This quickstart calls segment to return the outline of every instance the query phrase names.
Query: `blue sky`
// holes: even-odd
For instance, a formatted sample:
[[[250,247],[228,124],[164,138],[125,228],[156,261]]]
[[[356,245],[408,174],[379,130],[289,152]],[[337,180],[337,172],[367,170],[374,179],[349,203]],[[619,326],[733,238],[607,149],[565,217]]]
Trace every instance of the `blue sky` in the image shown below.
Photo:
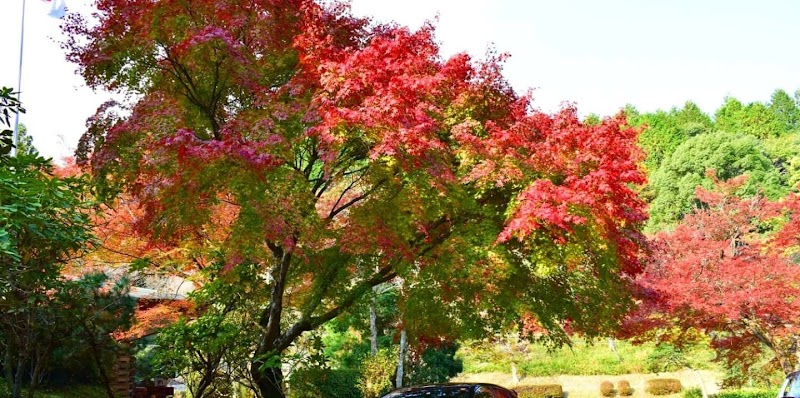
[[[445,56],[464,51],[480,59],[490,46],[511,56],[506,65],[506,76],[519,92],[534,88],[535,105],[546,111],[555,111],[563,101],[575,102],[581,114],[610,115],[629,103],[644,111],[680,106],[687,100],[696,101],[705,112],[713,112],[728,95],[746,102],[767,101],[774,90],[780,88],[792,93],[800,87],[800,52],[796,43],[800,36],[800,2],[784,1],[584,0],[541,1],[529,0],[351,0],[356,15],[370,15],[381,21],[393,21],[415,28],[438,15],[437,36]],[[63,61],[63,54],[54,40],[61,39],[57,20],[47,17],[48,5],[38,0],[27,0],[25,48],[22,89],[22,99],[28,110],[22,119],[43,154],[58,158],[70,154],[83,130],[85,120],[108,95],[89,91],[74,73],[75,67]],[[3,56],[0,66],[0,85],[16,86],[21,8],[22,0],[0,0],[0,50]],[[91,0],[66,0],[71,10],[88,11]]]

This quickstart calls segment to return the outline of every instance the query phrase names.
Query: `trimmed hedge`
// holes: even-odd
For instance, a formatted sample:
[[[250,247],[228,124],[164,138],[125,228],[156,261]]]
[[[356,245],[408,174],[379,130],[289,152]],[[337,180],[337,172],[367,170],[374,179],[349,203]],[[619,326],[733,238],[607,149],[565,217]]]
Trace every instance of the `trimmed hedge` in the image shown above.
[[[723,390],[716,394],[716,398],[775,398],[777,395],[777,391],[762,389],[747,389],[743,390]]]
[[[613,397],[615,394],[613,383],[609,381],[603,381],[600,385],[600,392],[602,396],[607,397]]]
[[[550,385],[520,385],[513,388],[517,393],[519,398],[563,398],[563,390],[561,385],[554,384]]]
[[[627,380],[620,380],[617,384],[617,389],[618,393],[622,396],[629,396],[633,395],[633,390],[630,384]]]
[[[662,379],[651,379],[646,382],[646,392],[652,395],[665,395],[676,394],[681,392],[683,388],[681,383],[678,379],[670,378],[666,378]]]

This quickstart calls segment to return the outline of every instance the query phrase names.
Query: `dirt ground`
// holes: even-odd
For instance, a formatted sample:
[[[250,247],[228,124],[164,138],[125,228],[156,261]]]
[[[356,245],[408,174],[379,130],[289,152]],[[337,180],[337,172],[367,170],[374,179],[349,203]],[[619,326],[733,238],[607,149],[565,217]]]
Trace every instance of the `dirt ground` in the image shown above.
[[[525,377],[520,379],[518,385],[545,384],[560,384],[563,389],[565,398],[596,398],[601,397],[599,390],[601,382],[608,380],[616,386],[618,381],[627,380],[630,384],[634,391],[632,398],[643,397],[652,397],[645,392],[645,381],[656,378],[675,378],[680,380],[684,388],[701,387],[701,381],[709,395],[719,391],[720,374],[710,371],[693,371],[687,370],[678,372],[667,372],[655,374],[637,374],[615,375],[574,376],[566,375],[547,377]],[[463,375],[452,379],[452,381],[483,382],[498,384],[512,389],[514,385],[511,374],[497,373],[482,373],[476,374]]]

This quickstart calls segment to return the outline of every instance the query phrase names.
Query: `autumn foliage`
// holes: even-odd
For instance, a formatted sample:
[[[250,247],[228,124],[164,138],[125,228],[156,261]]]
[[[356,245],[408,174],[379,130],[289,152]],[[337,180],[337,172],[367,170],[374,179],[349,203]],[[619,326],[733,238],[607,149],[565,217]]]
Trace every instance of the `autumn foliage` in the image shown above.
[[[280,356],[299,336],[342,314],[375,285],[401,277],[409,283],[400,304],[408,328],[415,335],[470,333],[515,322],[525,313],[547,330],[560,331],[563,324],[592,335],[603,333],[628,309],[627,284],[642,268],[644,206],[632,187],[644,183],[634,129],[627,128],[622,115],[591,125],[583,124],[572,106],[552,115],[533,110],[530,97],[516,95],[501,75],[503,56],[492,54],[480,62],[463,53],[443,60],[430,24],[416,31],[353,17],[345,4],[304,0],[234,0],[164,1],[97,0],[98,21],[92,24],[74,15],[65,28],[72,38],[65,45],[89,85],[135,94],[133,103],[103,106],[90,121],[78,151],[80,162],[91,169],[100,193],[109,199],[124,191],[142,210],[132,222],[136,230],[161,244],[192,248],[189,261],[202,265],[214,251],[226,258],[222,273],[243,265],[258,265],[271,298],[260,315],[263,338],[252,354],[254,377],[264,396],[280,395],[281,371],[268,356]]]
[[[779,201],[771,202],[760,196],[743,199],[732,194],[743,183],[745,176],[722,182],[711,173],[716,183],[716,191],[697,190],[697,198],[703,205],[687,216],[673,231],[663,232],[655,237],[652,263],[638,279],[644,298],[639,312],[629,320],[629,326],[639,335],[650,333],[677,345],[697,341],[697,332],[710,336],[712,345],[719,352],[719,357],[730,365],[738,364],[747,369],[755,363],[764,349],[769,350],[773,358],[772,367],[788,372],[793,368],[796,360],[797,319],[800,314],[800,303],[797,299],[798,277],[794,257],[797,249],[799,196],[791,195]]]

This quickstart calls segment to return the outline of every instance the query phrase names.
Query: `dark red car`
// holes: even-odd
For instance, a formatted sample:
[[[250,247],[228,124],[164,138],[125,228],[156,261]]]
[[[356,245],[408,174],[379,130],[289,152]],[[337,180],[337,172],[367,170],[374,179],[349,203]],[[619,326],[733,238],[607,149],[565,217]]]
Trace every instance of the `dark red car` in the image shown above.
[[[497,385],[485,383],[449,383],[445,384],[439,384],[409,387],[399,389],[386,394],[381,398],[517,398],[516,392]]]

